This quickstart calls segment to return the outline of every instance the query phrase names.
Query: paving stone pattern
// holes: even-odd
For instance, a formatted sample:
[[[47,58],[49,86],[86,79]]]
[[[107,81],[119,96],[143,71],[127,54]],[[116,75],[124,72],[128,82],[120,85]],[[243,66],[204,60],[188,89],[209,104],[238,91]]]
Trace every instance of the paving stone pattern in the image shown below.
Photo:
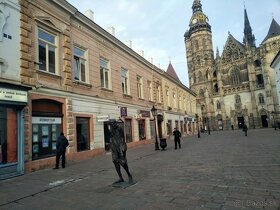
[[[247,138],[241,130],[213,132],[209,135],[204,133],[198,139],[196,135],[182,139],[182,149],[174,150],[174,144],[172,140],[167,141],[168,145],[166,151],[154,151],[154,144],[128,149],[128,163],[136,184],[126,188],[120,188],[112,187],[112,183],[118,179],[112,163],[110,154],[99,156],[89,160],[78,163],[68,163],[65,169],[54,170],[50,169],[43,170],[6,180],[0,181],[0,209],[18,209],[23,210],[42,209],[55,209],[134,210],[165,209],[169,210],[186,209],[194,210],[205,209],[255,209],[280,210],[280,131],[272,129],[257,129],[248,131]],[[124,177],[127,181],[127,176],[123,170]]]

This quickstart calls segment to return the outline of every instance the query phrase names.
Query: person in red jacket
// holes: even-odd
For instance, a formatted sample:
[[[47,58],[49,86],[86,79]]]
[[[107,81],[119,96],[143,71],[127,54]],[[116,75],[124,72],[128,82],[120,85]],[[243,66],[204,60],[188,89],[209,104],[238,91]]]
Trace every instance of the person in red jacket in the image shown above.
[[[61,158],[62,156],[62,168],[65,168],[65,155],[66,149],[69,144],[69,143],[66,137],[65,137],[63,132],[61,132],[60,135],[57,140],[56,145],[56,164],[54,169],[58,169],[59,167],[60,156]]]

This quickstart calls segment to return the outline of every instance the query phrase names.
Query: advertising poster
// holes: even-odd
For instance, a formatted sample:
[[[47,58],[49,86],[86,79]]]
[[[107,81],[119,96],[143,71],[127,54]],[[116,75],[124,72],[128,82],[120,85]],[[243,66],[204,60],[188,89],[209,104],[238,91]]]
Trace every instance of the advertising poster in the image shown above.
[[[49,146],[49,140],[48,136],[43,136],[42,139],[42,147],[45,148]]]

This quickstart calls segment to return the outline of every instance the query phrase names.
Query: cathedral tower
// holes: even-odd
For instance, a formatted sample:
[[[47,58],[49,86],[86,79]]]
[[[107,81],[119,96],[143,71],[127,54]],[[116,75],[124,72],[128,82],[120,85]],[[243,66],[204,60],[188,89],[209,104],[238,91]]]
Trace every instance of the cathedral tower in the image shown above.
[[[188,31],[184,34],[185,40],[186,54],[188,66],[188,71],[190,88],[197,94],[197,106],[198,114],[201,118],[203,122],[211,120],[210,119],[213,111],[213,107],[211,97],[213,88],[212,79],[213,75],[212,75],[214,63],[213,49],[212,42],[212,36],[211,27],[208,22],[208,17],[203,13],[202,9],[202,5],[200,0],[194,0],[192,7],[193,13],[191,18],[190,18]]]

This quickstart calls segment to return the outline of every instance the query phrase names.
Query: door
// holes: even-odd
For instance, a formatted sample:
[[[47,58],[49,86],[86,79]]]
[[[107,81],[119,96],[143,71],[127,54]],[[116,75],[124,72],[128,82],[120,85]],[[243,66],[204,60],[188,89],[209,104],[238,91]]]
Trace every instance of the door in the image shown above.
[[[109,126],[109,122],[104,122],[104,140],[105,150],[108,151],[110,150],[110,133]]]
[[[267,128],[268,126],[268,119],[267,115],[261,115],[262,127],[263,127]]]
[[[239,117],[237,118],[238,122],[238,128],[242,129],[244,124],[244,117]]]

